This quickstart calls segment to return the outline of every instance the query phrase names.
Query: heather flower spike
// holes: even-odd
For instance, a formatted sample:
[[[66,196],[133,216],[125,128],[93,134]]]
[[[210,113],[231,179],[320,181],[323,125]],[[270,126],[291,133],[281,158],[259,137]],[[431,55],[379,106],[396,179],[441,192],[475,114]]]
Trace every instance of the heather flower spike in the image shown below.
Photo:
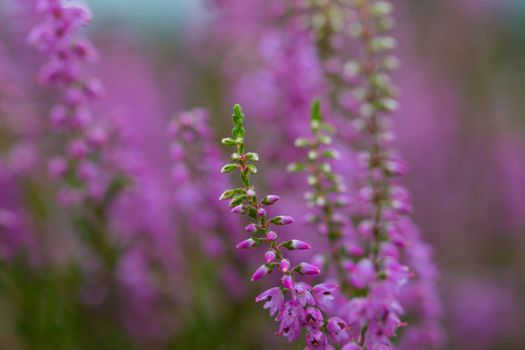
[[[315,214],[326,230],[332,248],[330,254],[332,265],[340,281],[350,281],[351,285],[344,283],[343,288],[349,300],[345,318],[358,336],[343,348],[392,349],[392,341],[397,335],[397,329],[406,324],[400,320],[403,315],[402,292],[412,276],[405,260],[419,243],[400,228],[407,219],[412,207],[407,190],[399,186],[400,179],[406,172],[406,166],[392,145],[391,112],[397,108],[396,89],[391,82],[389,74],[393,67],[386,63],[392,60],[391,51],[397,43],[389,34],[393,22],[391,16],[393,7],[388,0],[356,0],[343,2],[329,1],[325,3],[312,2],[306,5],[310,16],[309,24],[316,40],[318,52],[324,63],[332,111],[345,117],[354,128],[354,138],[348,145],[358,153],[359,168],[356,175],[357,198],[351,209],[352,223],[356,224],[357,230],[349,229],[350,234],[342,235],[343,223],[335,219],[337,206],[333,198],[341,189],[339,178],[331,172],[330,164],[320,158],[337,159],[337,152],[326,148],[330,143],[330,138],[320,132],[324,127],[320,112],[319,103],[314,103],[311,122],[312,138],[297,139],[296,146],[308,148],[307,163],[290,165],[291,170],[305,170],[309,172],[309,183],[314,191],[308,198],[312,205],[321,209]],[[348,57],[347,47],[354,47],[359,51],[357,57]],[[425,348],[436,344],[422,342],[418,347]],[[412,332],[411,337],[430,339],[424,335],[417,336]],[[333,337],[343,340],[339,335],[329,331]],[[337,323],[330,326],[330,330],[337,330]],[[356,292],[365,298],[354,298]],[[345,62],[335,66],[333,62]],[[435,320],[423,320],[425,324]]]
[[[246,152],[244,143],[246,134],[243,123],[244,115],[239,105],[235,105],[233,109],[233,127],[231,136],[222,140],[222,144],[236,148],[231,158],[233,162],[226,165],[222,168],[223,172],[239,171],[242,187],[224,191],[219,199],[230,200],[230,206],[234,208],[232,212],[245,215],[252,221],[243,229],[252,236],[236,246],[240,248],[250,248],[258,244],[266,244],[267,250],[264,255],[265,263],[258,268],[251,277],[252,282],[263,278],[277,268],[281,275],[281,286],[272,288],[264,292],[256,298],[256,302],[265,301],[264,308],[270,309],[270,315],[277,314],[276,318],[280,323],[278,334],[284,336],[291,341],[298,339],[301,333],[301,328],[306,328],[306,338],[308,349],[315,345],[324,345],[323,349],[328,349],[328,340],[324,318],[317,304],[326,305],[327,294],[331,294],[334,289],[325,290],[322,285],[312,287],[305,283],[297,281],[297,273],[307,275],[319,275],[319,267],[303,262],[293,267],[289,259],[285,257],[285,250],[302,250],[311,248],[309,244],[300,240],[294,239],[279,243],[277,231],[272,226],[290,225],[294,222],[292,217],[283,215],[269,218],[262,206],[274,205],[279,199],[278,195],[268,195],[259,200],[257,196],[257,192],[251,182],[251,176],[258,172],[254,162],[259,161],[259,156],[252,152]],[[316,314],[318,321],[313,323],[307,320],[307,307],[309,314]],[[322,288],[326,293],[318,294],[318,302],[311,291]]]
[[[108,120],[102,122],[91,115],[89,107],[90,103],[101,96],[104,90],[101,82],[96,78],[87,74],[85,64],[98,59],[98,53],[92,44],[80,34],[81,29],[91,21],[91,14],[88,8],[81,3],[68,3],[62,0],[41,0],[37,8],[41,14],[42,20],[30,32],[27,39],[28,43],[46,55],[47,61],[41,68],[38,74],[38,81],[43,85],[55,88],[59,93],[60,97],[50,112],[50,124],[54,130],[67,137],[67,144],[61,157],[51,159],[48,168],[51,176],[62,179],[63,186],[58,197],[61,204],[66,205],[76,203],[88,199],[95,202],[103,202],[111,186],[119,184],[125,180],[117,176],[117,169],[102,163],[101,159],[109,158],[103,153],[108,138],[116,136],[118,130],[113,130]],[[107,175],[107,168],[115,169],[115,174]],[[90,167],[89,175],[85,172],[86,166]]]

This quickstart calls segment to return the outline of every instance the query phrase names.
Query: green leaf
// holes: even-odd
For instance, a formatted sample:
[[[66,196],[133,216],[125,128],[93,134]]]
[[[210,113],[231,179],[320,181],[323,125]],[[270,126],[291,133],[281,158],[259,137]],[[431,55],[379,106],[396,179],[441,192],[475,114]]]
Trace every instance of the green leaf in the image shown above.
[[[308,146],[312,144],[308,138],[301,137],[296,139],[294,145],[299,148],[303,148]]]
[[[242,203],[243,201],[246,197],[245,195],[238,195],[231,200],[229,204],[230,207],[234,207]]]
[[[321,123],[322,121],[322,117],[320,109],[320,102],[317,98],[312,102],[311,111],[311,121]]]
[[[221,173],[227,173],[231,172],[239,167],[239,165],[237,164],[230,163],[225,165],[221,168]]]
[[[235,195],[242,194],[246,191],[244,189],[240,188],[236,188],[234,189],[230,189],[223,192],[219,198],[219,200],[225,200],[230,199]]]
[[[259,155],[257,153],[251,152],[249,152],[245,154],[246,159],[250,161],[259,161]]]
[[[294,163],[290,163],[287,167],[287,171],[290,172],[299,172],[304,170],[305,168],[305,164],[301,163],[293,162]]]
[[[247,172],[251,174],[256,174],[257,172],[257,168],[256,166],[252,164],[248,164],[246,167]]]
[[[223,138],[221,141],[221,143],[227,146],[232,146],[236,145],[236,140],[232,139],[234,138]]]
[[[333,149],[329,149],[331,150],[326,150],[322,152],[323,157],[333,159],[338,159],[340,156],[338,151]]]

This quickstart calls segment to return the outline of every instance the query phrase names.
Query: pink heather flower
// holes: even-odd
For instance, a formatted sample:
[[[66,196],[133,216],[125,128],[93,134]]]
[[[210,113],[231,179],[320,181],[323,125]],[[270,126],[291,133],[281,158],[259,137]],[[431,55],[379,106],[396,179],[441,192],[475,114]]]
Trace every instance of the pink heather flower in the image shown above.
[[[320,270],[317,266],[304,262],[302,263],[301,263],[295,268],[299,273],[307,275],[316,275],[320,274]]]
[[[345,318],[347,322],[351,327],[355,325],[361,326],[362,323],[366,321],[369,300],[363,297],[357,297],[350,300],[344,308],[344,312]]]
[[[305,311],[302,307],[297,300],[288,300],[280,310],[276,318],[277,321],[281,322],[279,330],[276,334],[286,336],[290,342],[299,338],[301,329],[301,325],[304,321],[306,317]]]
[[[66,172],[68,167],[68,164],[66,159],[62,157],[54,157],[49,161],[48,166],[48,172],[52,177],[59,178],[65,175]]]
[[[286,225],[291,224],[295,221],[294,220],[292,217],[288,216],[278,216],[276,217],[271,219],[271,222],[277,225]]]
[[[266,239],[269,239],[267,240],[272,241],[276,239],[277,238],[277,234],[273,231],[270,231],[266,233]]]
[[[230,213],[239,214],[243,213],[243,205],[241,204],[239,205],[238,205],[234,207],[230,210],[232,212]]]
[[[245,227],[245,231],[250,232],[248,233],[253,233],[257,231],[257,227],[256,224],[252,223],[250,224],[249,224]]]
[[[291,265],[289,260],[285,259],[282,259],[280,263],[280,268],[283,273],[287,273],[290,269]]]
[[[260,266],[251,277],[251,281],[255,281],[260,279],[267,275],[271,272],[271,268],[265,264],[261,266]]]
[[[267,205],[271,205],[277,202],[280,198],[278,195],[267,195],[263,200],[263,204]]]
[[[328,320],[327,325],[328,334],[334,338],[336,342],[340,343],[348,339],[347,329],[348,327],[345,321],[342,319],[338,317],[333,317]]]
[[[270,316],[273,316],[277,311],[281,309],[284,304],[284,296],[281,291],[279,287],[274,287],[267,290],[256,297],[256,302],[264,301],[265,302],[263,306],[264,309],[269,309]]]
[[[371,220],[364,220],[362,221],[361,221],[357,228],[358,233],[363,237],[366,238],[368,238],[372,236],[373,226],[373,224]]]
[[[311,246],[307,243],[299,240],[293,239],[294,240],[287,241],[281,244],[285,247],[290,250],[306,250],[311,248]]]
[[[293,288],[294,284],[294,282],[292,276],[288,275],[283,275],[281,281],[282,285],[287,289],[290,290]]]
[[[250,238],[241,242],[236,245],[236,248],[241,249],[246,249],[254,247],[257,243],[254,239]]]
[[[303,282],[297,282],[293,287],[292,291],[292,295],[298,300],[303,307],[307,305],[305,304],[315,305],[315,301],[311,293],[311,286]]]
[[[72,140],[68,145],[68,155],[72,157],[72,158],[79,159],[83,158],[88,154],[89,150],[88,146],[85,141],[80,139],[75,139],[77,140]]]
[[[345,344],[341,350],[363,350],[362,347],[357,344],[353,342]]]
[[[388,171],[394,175],[399,176],[405,175],[407,171],[406,166],[404,163],[399,160],[391,160],[386,162],[385,163],[385,167]]]
[[[75,162],[86,158],[95,159],[98,164],[108,161],[106,154],[99,153],[101,144],[106,144],[105,140],[96,140],[91,138],[97,128],[104,129],[106,140],[108,136],[106,124],[100,123],[96,126],[95,121],[89,109],[89,101],[99,97],[103,90],[102,82],[89,75],[84,68],[84,63],[98,59],[98,53],[88,40],[80,35],[80,29],[91,21],[91,13],[87,7],[77,2],[71,3],[60,0],[41,0],[37,6],[41,14],[41,22],[34,27],[28,35],[27,42],[48,56],[38,73],[38,79],[41,84],[55,87],[61,97],[50,110],[51,125],[56,130],[67,135],[66,157],[75,183],[75,195],[66,195],[71,189],[65,188],[59,196],[62,203],[67,204],[90,198],[98,201],[103,199],[108,184],[120,169],[109,167],[105,164],[99,167],[100,171],[95,174],[85,169],[76,169],[83,162]],[[59,163],[55,163],[50,166],[50,172],[57,176],[62,177]]]
[[[276,259],[276,255],[274,251],[272,250],[265,252],[265,261],[266,263],[270,263],[274,261]]]
[[[361,259],[357,264],[353,270],[353,272],[351,276],[351,280],[353,285],[358,288],[363,288],[374,279],[375,275],[374,267],[372,263],[369,259]]]
[[[388,279],[395,282],[399,285],[403,285],[409,280],[411,276],[411,272],[409,268],[405,265],[401,264],[397,259],[390,257],[386,257],[384,260],[384,269]]]
[[[327,342],[326,335],[322,332],[319,330],[313,330],[309,332],[308,332],[306,336],[306,341],[307,345],[306,350],[327,350],[328,343]]]
[[[322,313],[318,308],[310,306],[309,305],[306,309],[306,319],[307,329],[319,329],[323,324],[324,318]]]
[[[335,298],[334,295],[335,291],[339,288],[336,283],[324,283],[313,286],[313,292],[314,298],[317,304],[321,310],[325,311],[329,310]]]

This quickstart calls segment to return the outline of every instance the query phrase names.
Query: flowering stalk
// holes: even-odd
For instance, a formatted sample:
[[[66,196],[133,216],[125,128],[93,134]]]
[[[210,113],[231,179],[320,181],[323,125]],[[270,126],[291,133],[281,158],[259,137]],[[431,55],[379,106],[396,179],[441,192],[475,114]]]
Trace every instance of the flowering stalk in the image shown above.
[[[310,221],[316,225],[319,232],[328,238],[330,245],[330,251],[323,260],[327,262],[331,262],[337,273],[338,279],[343,291],[350,292],[351,287],[348,283],[347,273],[345,272],[346,260],[345,256],[347,252],[341,245],[341,241],[349,236],[345,229],[349,224],[340,209],[346,205],[346,199],[342,194],[345,189],[341,177],[333,171],[330,161],[339,157],[338,151],[330,147],[332,140],[331,135],[334,131],[333,127],[324,121],[321,114],[320,103],[317,99],[312,104],[310,125],[312,136],[297,138],[295,142],[296,147],[308,149],[307,161],[291,163],[288,167],[288,171],[292,172],[305,171],[308,175],[308,182],[312,191],[305,194],[308,204],[316,209]],[[352,249],[347,246],[352,253],[361,253],[360,249]]]
[[[335,338],[343,335],[346,331],[346,322],[337,318],[333,318],[326,321],[322,311],[326,311],[334,298],[333,294],[339,286],[329,283],[319,284],[313,287],[303,282],[296,281],[296,274],[305,275],[320,275],[319,267],[303,262],[294,266],[285,256],[285,250],[299,250],[310,249],[310,245],[302,241],[295,239],[279,242],[277,233],[271,227],[286,225],[294,222],[293,218],[286,216],[267,217],[266,208],[279,200],[279,196],[270,194],[259,200],[254,187],[249,178],[258,171],[255,164],[259,159],[258,153],[246,152],[244,143],[245,131],[243,124],[244,116],[239,105],[235,105],[233,109],[233,124],[232,137],[224,138],[221,143],[236,148],[236,152],[231,155],[233,162],[223,166],[221,172],[228,173],[239,169],[242,187],[227,190],[221,194],[220,200],[229,200],[232,213],[245,214],[253,221],[245,227],[245,231],[250,234],[249,238],[236,245],[239,249],[253,248],[260,245],[266,246],[265,263],[259,267],[251,277],[252,282],[261,279],[276,269],[282,273],[281,286],[270,288],[255,298],[257,302],[265,301],[264,308],[269,310],[271,316],[277,315],[275,319],[281,323],[277,335],[283,335],[290,341],[298,339],[302,328],[306,328],[306,337],[307,349],[333,349],[328,343],[327,334]]]
[[[86,74],[84,63],[98,60],[98,53],[91,43],[79,34],[80,29],[91,21],[91,14],[88,8],[80,4],[67,4],[61,0],[40,0],[37,5],[37,10],[42,13],[42,22],[34,27],[28,37],[28,42],[47,55],[48,60],[39,71],[38,80],[43,85],[55,87],[61,92],[61,101],[52,108],[50,114],[52,128],[67,137],[67,143],[64,155],[52,158],[48,165],[50,175],[61,179],[66,183],[59,195],[59,201],[65,205],[81,202],[86,199],[100,202],[106,199],[112,178],[105,173],[106,169],[102,164],[104,155],[101,151],[106,146],[114,131],[106,124],[94,121],[89,109],[89,102],[99,97],[103,92],[103,86],[99,80]]]
[[[345,311],[346,319],[355,331],[350,348],[390,349],[398,328],[405,324],[399,319],[403,313],[400,296],[403,287],[412,275],[403,260],[406,250],[411,248],[413,237],[409,237],[403,230],[401,223],[411,211],[412,207],[408,191],[399,184],[399,178],[406,173],[406,167],[398,153],[391,146],[394,136],[391,128],[390,113],[396,109],[395,90],[387,73],[397,66],[397,59],[389,53],[395,45],[395,40],[387,34],[393,22],[390,16],[393,7],[388,1],[372,0],[353,0],[348,2],[330,1],[309,3],[312,11],[311,25],[316,35],[318,50],[324,62],[325,74],[330,84],[330,96],[334,109],[351,120],[354,130],[354,147],[360,150],[359,159],[360,172],[357,177],[358,194],[356,204],[353,209],[353,218],[365,258],[350,265],[353,286],[364,291],[365,297],[357,297],[350,300]],[[347,59],[347,50],[356,44],[351,39],[345,44],[348,35],[358,40],[360,59],[356,61]]]

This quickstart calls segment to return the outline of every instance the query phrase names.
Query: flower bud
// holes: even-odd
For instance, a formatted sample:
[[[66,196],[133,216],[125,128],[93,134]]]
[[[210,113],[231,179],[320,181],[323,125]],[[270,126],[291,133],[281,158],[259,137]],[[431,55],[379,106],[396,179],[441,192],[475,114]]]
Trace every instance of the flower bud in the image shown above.
[[[266,216],[266,212],[264,208],[259,208],[257,211],[257,216],[260,217],[264,217]]]
[[[63,176],[67,172],[68,166],[67,160],[62,157],[54,157],[49,161],[48,166],[48,172],[51,176],[55,178],[59,178]]]
[[[238,214],[244,213],[243,212],[243,205],[241,204],[236,206],[231,209],[231,213]]]
[[[294,269],[295,270],[301,274],[308,275],[316,275],[320,274],[320,269],[317,267],[311,264],[303,262],[296,266]]]
[[[245,231],[250,232],[248,233],[253,233],[257,231],[257,227],[256,224],[252,223],[245,226]]]
[[[283,275],[282,279],[281,280],[282,285],[287,289],[290,290],[293,288],[293,280],[291,276],[289,275]]]
[[[277,234],[273,231],[270,231],[266,233],[266,239],[270,240],[271,241],[275,240],[277,238]]]
[[[299,240],[293,239],[294,240],[286,241],[281,244],[289,250],[306,250],[311,248],[311,246],[307,243]]]
[[[251,281],[255,281],[260,279],[267,275],[272,271],[271,269],[268,265],[264,264],[265,265],[260,266],[251,277]]]
[[[278,201],[281,198],[277,195],[268,195],[263,199],[262,203],[266,205],[271,205]]]
[[[278,225],[286,225],[291,224],[295,221],[294,220],[292,217],[288,216],[278,216],[271,219],[270,222],[271,223]]]
[[[282,259],[280,263],[280,268],[283,273],[287,273],[289,271],[291,264],[290,266],[290,261],[286,259]]]
[[[246,249],[255,247],[257,245],[257,241],[251,238],[250,238],[241,242],[236,245],[236,248],[241,249]]]
[[[270,263],[275,260],[276,256],[276,253],[272,250],[265,252],[265,259],[266,263]]]

